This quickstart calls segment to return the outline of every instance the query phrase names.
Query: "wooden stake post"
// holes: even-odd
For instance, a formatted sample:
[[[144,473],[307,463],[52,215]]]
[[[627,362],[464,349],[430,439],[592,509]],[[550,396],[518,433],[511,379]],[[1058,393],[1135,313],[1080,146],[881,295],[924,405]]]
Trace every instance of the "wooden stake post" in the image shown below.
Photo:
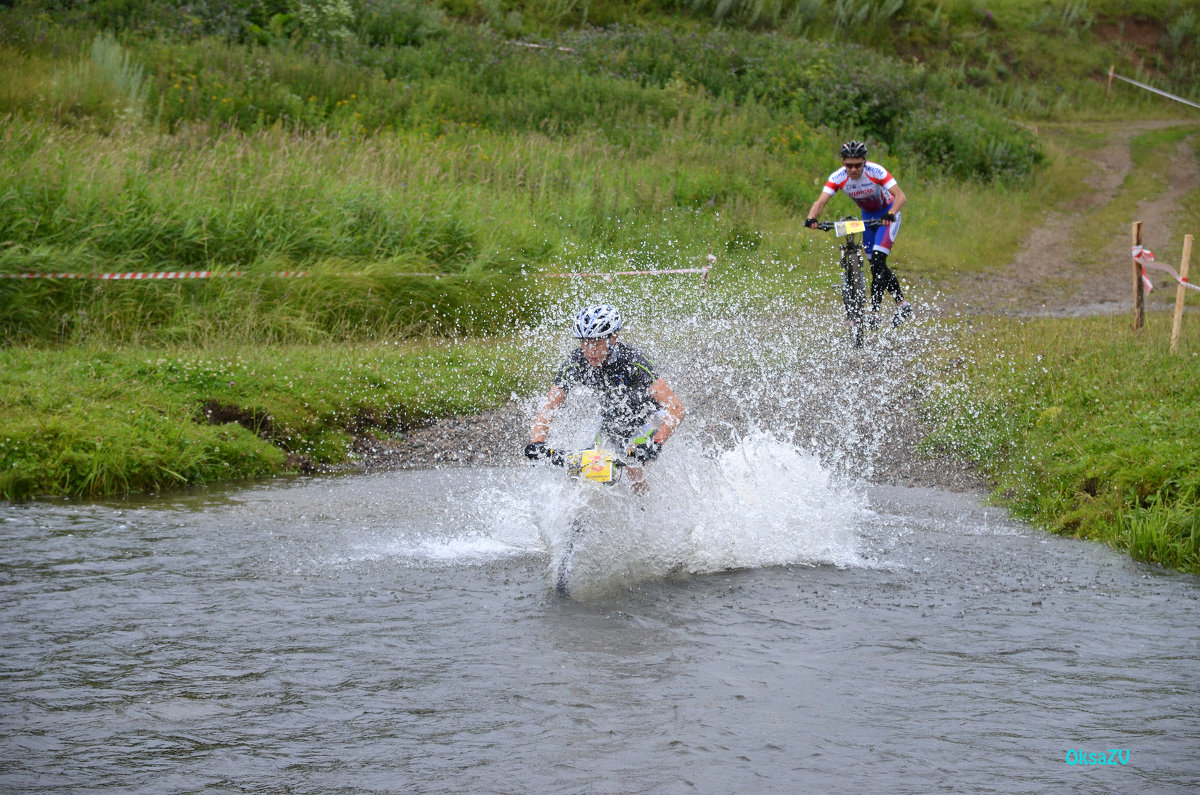
[[[1178,346],[1181,329],[1182,318],[1187,288],[1185,284],[1187,280],[1191,249],[1193,238],[1189,233],[1184,238],[1183,250],[1179,274],[1181,281],[1177,288],[1177,294],[1170,343],[1170,352],[1174,354],[1178,353]]]
[[[1133,258],[1134,323],[1133,328],[1134,332],[1140,330],[1144,324],[1144,288],[1141,276],[1142,270],[1141,264]],[[1131,233],[1132,243],[1135,248],[1142,245],[1142,221],[1133,222]]]

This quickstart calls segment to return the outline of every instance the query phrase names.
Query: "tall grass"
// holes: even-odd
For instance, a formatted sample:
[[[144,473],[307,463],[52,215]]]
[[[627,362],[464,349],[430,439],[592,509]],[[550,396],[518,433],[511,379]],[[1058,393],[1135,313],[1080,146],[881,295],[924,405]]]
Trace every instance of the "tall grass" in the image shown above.
[[[119,118],[129,118],[140,119],[143,113],[148,85],[144,66],[134,63],[129,52],[119,45],[110,34],[98,34],[92,44],[90,52],[92,68],[106,79],[117,93],[120,103],[115,115]]]
[[[0,349],[0,498],[16,499],[45,494],[94,496],[153,491],[186,485],[266,476],[302,466],[337,463],[349,457],[351,433],[384,435],[406,429],[436,415],[472,413],[504,401],[522,382],[528,360],[510,344],[488,343],[445,347],[418,345],[244,347],[217,342],[203,349],[75,348],[64,351]]]
[[[245,339],[313,341],[435,331],[486,332],[528,317],[539,299],[530,277],[544,270],[682,266],[713,248],[723,271],[744,272],[798,268],[796,286],[803,289],[826,253],[797,222],[836,163],[835,145],[798,121],[765,141],[746,143],[748,117],[733,114],[710,119],[676,119],[663,130],[677,145],[631,152],[596,133],[563,138],[500,135],[468,126],[444,135],[382,133],[358,142],[329,134],[298,134],[278,127],[251,134],[189,130],[171,134],[129,130],[103,137],[17,117],[5,124],[0,162],[10,173],[0,197],[0,272],[191,270],[247,271],[245,278],[180,283],[0,280],[0,327],[8,340],[200,343],[214,335]],[[1035,209],[1016,192],[909,171],[900,159],[891,165],[908,190],[926,198],[907,230],[900,261],[925,275],[983,268],[1018,242],[1014,214],[1032,219]],[[674,241],[651,258],[637,254],[649,239]],[[309,269],[311,279],[276,279],[270,273]],[[849,212],[850,202],[839,196],[830,212]],[[619,265],[613,253],[631,252]],[[997,201],[1010,209],[997,215]]]
[[[558,137],[597,130],[613,145],[657,148],[665,144],[652,133],[675,119],[744,113],[774,129],[802,122],[868,137],[922,158],[925,138],[953,136],[957,143],[930,154],[939,164],[952,163],[961,175],[985,178],[1027,174],[1037,160],[1028,137],[980,104],[974,93],[958,93],[935,74],[866,49],[733,31],[679,32],[668,29],[567,30],[543,50],[520,47],[490,29],[455,25],[418,47],[299,48],[284,43],[267,47],[208,39],[190,43],[173,38],[128,39],[127,45],[153,76],[148,97],[159,125],[169,130],[199,122],[254,131],[277,124],[362,138],[382,129],[442,134],[468,124],[505,134],[537,132]],[[23,35],[32,60],[43,58],[32,31]],[[985,157],[989,147],[1007,150],[995,163]]]
[[[1200,572],[1200,504],[1195,499],[1200,490],[1200,431],[1193,419],[1200,396],[1200,324],[1189,314],[1179,356],[1168,353],[1169,313],[1151,313],[1142,332],[1131,333],[1127,317],[1029,320],[1022,323],[992,322],[968,349],[963,362],[972,368],[968,394],[948,394],[930,413],[938,428],[932,440],[972,459],[996,484],[996,494],[1019,515],[1058,532],[1103,540],[1144,560]]]
[[[374,333],[488,332],[530,317],[535,300],[522,273],[588,265],[598,254],[639,249],[651,224],[673,239],[682,258],[725,247],[724,266],[740,270],[793,267],[813,248],[796,240],[797,220],[834,164],[837,141],[845,135],[867,137],[910,187],[928,170],[939,179],[978,177],[977,192],[993,179],[1019,180],[1042,155],[1031,135],[964,99],[958,116],[938,110],[951,97],[934,76],[869,53],[745,33],[623,29],[569,31],[559,38],[568,52],[515,47],[490,30],[447,24],[415,47],[320,48],[157,37],[94,38],[90,72],[104,77],[105,101],[93,107],[27,82],[0,128],[5,179],[0,185],[0,270],[7,272],[162,270],[245,270],[256,278],[178,285],[0,281],[0,332],[9,341],[198,342],[214,334],[269,340],[351,339]],[[21,32],[27,48],[4,53],[55,85],[70,36],[50,26]],[[309,269],[321,278],[281,283],[270,272]]]

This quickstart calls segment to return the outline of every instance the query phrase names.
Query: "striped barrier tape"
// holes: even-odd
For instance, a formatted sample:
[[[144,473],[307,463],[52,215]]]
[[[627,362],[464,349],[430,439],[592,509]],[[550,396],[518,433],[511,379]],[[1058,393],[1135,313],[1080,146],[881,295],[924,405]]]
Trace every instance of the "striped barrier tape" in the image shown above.
[[[1157,262],[1152,251],[1136,244],[1132,249],[1133,260],[1141,266],[1141,277],[1147,293],[1151,292],[1153,288],[1150,280],[1145,273],[1147,267],[1170,274],[1175,282],[1187,288],[1200,291],[1200,286],[1189,283],[1186,278],[1181,277],[1177,271],[1168,265]]]
[[[268,276],[277,279],[302,279],[302,277],[316,275],[310,270],[277,270],[262,274],[255,274],[245,270],[148,270],[131,273],[105,274],[0,274],[0,279],[92,279],[100,281],[154,281],[166,279],[225,279],[230,276]],[[438,280],[443,274],[402,273],[388,275],[395,276],[430,276]],[[372,275],[360,270],[353,273],[335,274],[327,274],[331,276],[365,276]]]
[[[11,279],[79,279],[109,281],[206,279],[251,276],[260,276],[276,278],[300,278],[315,275],[313,271],[280,271],[264,273],[255,273],[244,271],[160,271],[152,272],[74,273],[67,272],[47,273],[32,272],[20,273],[0,273],[0,278]],[[596,277],[609,281],[615,276],[650,276],[680,274],[702,274],[705,282],[716,258],[711,252],[707,257],[708,264],[702,268],[667,269],[611,272],[573,272],[538,274],[549,278]],[[385,275],[433,278],[438,281],[443,274],[423,272],[400,272]],[[379,275],[363,272],[345,272],[326,274],[337,277]]]
[[[600,278],[609,282],[613,277],[622,276],[649,276],[683,274],[703,274],[706,278],[710,268],[677,269],[662,269],[635,271],[601,272],[572,272],[539,274],[549,278]]]
[[[711,269],[716,261],[716,256],[710,252],[706,257],[707,264],[701,268],[661,269],[630,271],[604,272],[578,272],[546,273],[538,275],[550,278],[600,278],[607,282],[618,276],[650,276],[688,274],[697,274],[702,275],[705,282]]]

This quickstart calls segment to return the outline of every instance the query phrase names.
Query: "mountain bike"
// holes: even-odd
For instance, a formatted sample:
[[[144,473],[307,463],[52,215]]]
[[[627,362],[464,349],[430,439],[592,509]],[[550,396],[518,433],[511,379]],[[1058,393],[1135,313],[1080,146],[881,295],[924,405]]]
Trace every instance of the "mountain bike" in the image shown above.
[[[866,287],[864,257],[864,249],[857,235],[870,228],[886,225],[886,221],[875,219],[863,220],[849,216],[839,221],[831,222],[818,222],[815,228],[825,231],[833,231],[836,236],[845,238],[845,242],[839,244],[842,254],[841,258],[842,278],[841,292],[854,347],[863,347],[863,329],[867,319],[866,306]]]
[[[625,468],[640,469],[638,464],[628,462],[609,449],[595,448],[583,450],[547,450],[543,460],[553,465],[564,467],[570,479],[612,486],[619,481]],[[569,598],[576,543],[586,534],[585,525],[581,518],[577,517],[572,520],[559,549],[552,549],[552,574],[556,596]]]

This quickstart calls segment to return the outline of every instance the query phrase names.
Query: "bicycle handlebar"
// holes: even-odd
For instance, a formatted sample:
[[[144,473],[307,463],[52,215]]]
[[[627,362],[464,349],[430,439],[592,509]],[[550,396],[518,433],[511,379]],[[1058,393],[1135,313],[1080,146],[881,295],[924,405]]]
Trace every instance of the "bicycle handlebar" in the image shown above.
[[[579,454],[586,451],[582,450],[557,450],[548,448],[542,459],[556,466],[563,466],[568,464],[570,456]],[[612,465],[617,468],[631,466],[624,460],[615,456],[612,459]]]
[[[829,221],[820,221],[813,228],[825,231],[829,231],[834,229],[837,224],[844,223],[844,221],[835,222]],[[889,222],[881,219],[867,219],[862,221],[863,225],[868,228],[874,228],[885,225]]]

